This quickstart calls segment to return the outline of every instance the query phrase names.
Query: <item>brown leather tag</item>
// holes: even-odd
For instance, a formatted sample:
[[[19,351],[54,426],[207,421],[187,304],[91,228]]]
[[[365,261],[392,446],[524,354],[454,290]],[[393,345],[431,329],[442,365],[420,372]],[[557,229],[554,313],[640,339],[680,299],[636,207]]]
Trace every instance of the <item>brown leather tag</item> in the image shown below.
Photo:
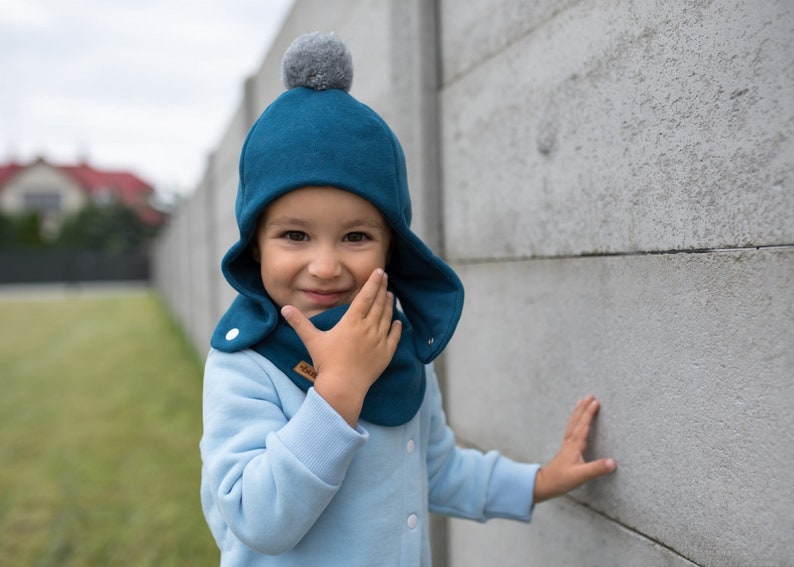
[[[317,372],[314,367],[310,364],[304,361],[300,361],[293,369],[298,374],[312,382],[314,382],[317,376]]]

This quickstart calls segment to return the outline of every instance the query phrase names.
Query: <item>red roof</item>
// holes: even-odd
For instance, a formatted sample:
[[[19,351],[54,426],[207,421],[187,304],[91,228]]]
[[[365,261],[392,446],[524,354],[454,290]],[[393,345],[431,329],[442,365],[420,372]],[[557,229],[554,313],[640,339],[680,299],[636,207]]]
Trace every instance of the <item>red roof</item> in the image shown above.
[[[4,187],[6,182],[12,178],[17,173],[26,167],[14,162],[13,162],[5,165],[0,165],[0,191]]]
[[[163,213],[151,207],[148,200],[154,192],[153,187],[134,174],[126,171],[110,171],[97,169],[85,163],[81,163],[77,165],[52,165],[41,157],[27,164],[21,164],[13,162],[0,166],[0,192],[10,179],[22,171],[34,165],[43,163],[61,171],[76,181],[83,189],[89,197],[94,197],[108,190],[124,205],[135,210],[141,220],[147,224],[158,225],[165,219]]]

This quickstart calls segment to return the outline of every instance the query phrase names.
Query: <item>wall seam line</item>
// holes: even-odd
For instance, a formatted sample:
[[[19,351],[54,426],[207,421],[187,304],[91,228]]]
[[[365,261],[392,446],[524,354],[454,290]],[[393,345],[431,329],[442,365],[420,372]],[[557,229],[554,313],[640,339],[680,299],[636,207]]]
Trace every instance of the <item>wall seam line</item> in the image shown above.
[[[539,260],[581,259],[655,256],[687,254],[703,254],[749,252],[775,250],[783,250],[794,249],[794,244],[778,244],[774,245],[764,245],[748,247],[736,247],[658,250],[626,252],[600,252],[576,254],[546,255],[537,255],[520,257],[498,258],[475,257],[471,258],[447,258],[448,262],[458,265],[490,264],[499,263],[514,263]]]
[[[588,504],[568,494],[562,497],[576,504],[585,508],[591,512],[615,524],[637,536],[642,538],[670,552],[694,566],[698,567],[702,567],[702,564],[696,562],[669,545],[646,534],[632,527],[625,524]]]
[[[696,562],[669,545],[646,534],[626,524],[598,509],[568,493],[560,497],[560,498],[582,507],[608,521],[633,534],[666,550],[695,567],[703,567],[703,565]],[[484,452],[480,446],[461,437],[456,437],[457,446],[473,449]]]
[[[585,0],[575,0],[571,5],[562,7],[555,10],[544,18],[537,21],[535,25],[531,27],[519,35],[513,38],[496,51],[490,52],[484,57],[471,63],[466,67],[458,70],[455,74],[450,76],[446,82],[440,81],[439,83],[443,89],[453,86],[475,71],[478,68],[484,65],[489,61],[501,55],[515,44],[536,33],[564,13],[572,9]]]

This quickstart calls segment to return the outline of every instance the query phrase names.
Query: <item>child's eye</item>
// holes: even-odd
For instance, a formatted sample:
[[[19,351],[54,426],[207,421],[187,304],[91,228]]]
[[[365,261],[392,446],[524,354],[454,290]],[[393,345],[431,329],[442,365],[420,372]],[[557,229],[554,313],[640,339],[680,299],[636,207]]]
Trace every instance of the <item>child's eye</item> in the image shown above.
[[[287,240],[299,242],[307,240],[308,236],[304,232],[300,231],[287,231],[281,236]]]
[[[350,232],[345,237],[345,241],[353,243],[358,243],[363,242],[369,239],[369,237],[366,233],[362,232]]]

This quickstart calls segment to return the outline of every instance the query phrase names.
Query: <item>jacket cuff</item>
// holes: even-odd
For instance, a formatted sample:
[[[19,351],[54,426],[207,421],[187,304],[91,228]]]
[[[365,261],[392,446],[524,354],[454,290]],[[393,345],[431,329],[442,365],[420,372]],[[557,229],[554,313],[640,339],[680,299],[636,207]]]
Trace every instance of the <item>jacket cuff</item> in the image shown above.
[[[485,512],[488,518],[505,518],[530,522],[534,505],[534,487],[536,475],[540,468],[539,464],[532,464],[518,463],[500,455],[494,466],[488,489]]]
[[[368,440],[368,432],[359,426],[353,429],[347,423],[314,389],[310,388],[303,403],[291,420],[279,431],[278,436],[285,447],[316,476],[331,485],[340,485],[356,452]]]

